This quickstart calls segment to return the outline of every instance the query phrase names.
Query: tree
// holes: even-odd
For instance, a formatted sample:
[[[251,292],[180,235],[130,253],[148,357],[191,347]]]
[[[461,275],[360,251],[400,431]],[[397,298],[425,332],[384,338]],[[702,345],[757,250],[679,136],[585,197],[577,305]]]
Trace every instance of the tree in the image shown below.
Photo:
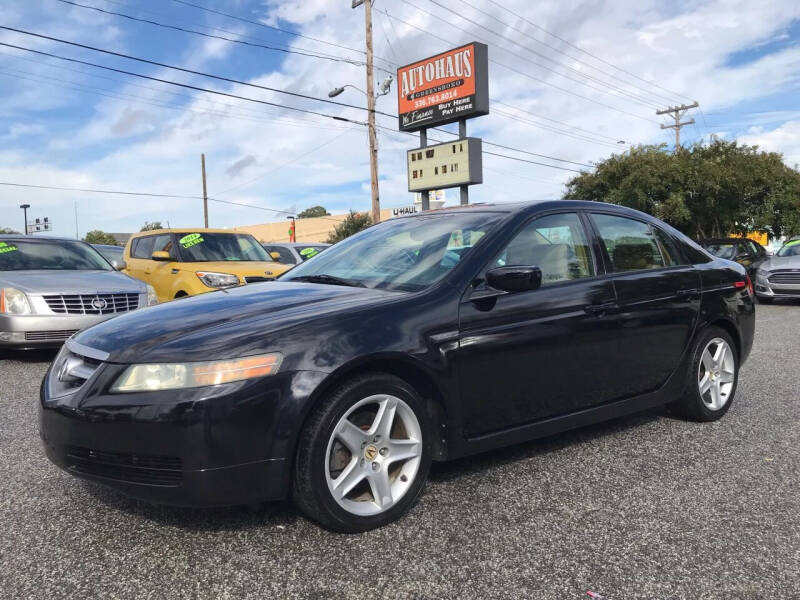
[[[320,206],[314,206],[300,212],[297,216],[298,219],[310,218],[326,216],[330,214],[324,207]]]
[[[115,238],[106,232],[99,230],[93,230],[86,233],[84,240],[86,242],[92,244],[118,245],[118,244]]]
[[[0,234],[18,234],[19,232],[7,227],[4,227],[0,228]]]
[[[160,221],[153,222],[145,222],[145,223],[140,230],[140,232],[162,229],[162,225]]]
[[[372,225],[372,220],[369,213],[358,213],[351,210],[345,219],[334,227],[334,231],[331,233],[326,241],[329,243],[334,244]]]
[[[775,236],[800,234],[800,174],[785,165],[781,154],[758,151],[757,147],[719,140],[709,144],[696,144],[689,148],[679,148],[675,154],[667,152],[665,145],[636,147],[620,155],[614,155],[597,165],[594,172],[580,174],[567,183],[566,198],[606,202],[631,207],[656,216],[696,239],[727,236],[732,233],[743,234],[752,231],[766,231]]]

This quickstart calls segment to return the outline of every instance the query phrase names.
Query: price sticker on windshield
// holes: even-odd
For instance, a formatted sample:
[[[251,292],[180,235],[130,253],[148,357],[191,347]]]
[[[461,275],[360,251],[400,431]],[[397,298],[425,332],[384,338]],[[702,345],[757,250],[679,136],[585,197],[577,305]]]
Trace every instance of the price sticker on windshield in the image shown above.
[[[182,237],[179,242],[184,249],[186,249],[196,245],[202,243],[204,240],[200,233],[193,233]]]
[[[10,253],[11,252],[16,251],[19,249],[15,246],[7,244],[9,243],[4,242],[0,242],[0,254]]]

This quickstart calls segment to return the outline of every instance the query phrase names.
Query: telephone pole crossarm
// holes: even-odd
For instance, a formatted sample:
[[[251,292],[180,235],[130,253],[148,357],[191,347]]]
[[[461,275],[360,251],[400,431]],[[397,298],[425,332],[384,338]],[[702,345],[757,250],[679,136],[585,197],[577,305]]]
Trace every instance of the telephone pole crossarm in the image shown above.
[[[685,115],[688,110],[699,107],[699,103],[695,101],[690,105],[685,104],[674,106],[670,106],[665,109],[656,110],[656,115],[668,115],[674,120],[674,124],[660,124],[661,129],[675,129],[675,149],[680,148],[680,128],[695,123],[694,117],[682,122],[681,118]]]

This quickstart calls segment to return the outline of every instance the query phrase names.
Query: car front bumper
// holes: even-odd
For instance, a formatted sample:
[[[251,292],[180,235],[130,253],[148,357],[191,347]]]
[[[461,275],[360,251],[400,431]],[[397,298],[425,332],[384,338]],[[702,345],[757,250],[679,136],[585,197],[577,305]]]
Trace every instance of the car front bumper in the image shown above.
[[[103,315],[22,315],[0,314],[0,347],[34,348],[58,346],[76,332],[111,318],[116,315],[114,313]]]
[[[160,504],[199,507],[239,505],[286,498],[290,488],[290,471],[297,433],[302,423],[302,399],[296,393],[321,380],[322,374],[307,372],[282,373],[268,378],[194,389],[110,395],[106,390],[126,366],[105,364],[76,393],[51,397],[49,379],[56,376],[52,366],[42,383],[40,409],[40,433],[47,456],[55,464],[73,475],[101,483],[136,498]]]
[[[768,277],[758,274],[755,283],[755,291],[757,296],[772,298],[800,298],[800,283],[778,283],[770,282]]]

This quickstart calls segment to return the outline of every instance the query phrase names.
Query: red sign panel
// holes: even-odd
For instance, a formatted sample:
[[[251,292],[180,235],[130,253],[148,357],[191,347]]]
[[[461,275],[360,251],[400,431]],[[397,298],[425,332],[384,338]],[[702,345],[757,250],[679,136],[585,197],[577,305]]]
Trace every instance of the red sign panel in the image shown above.
[[[397,72],[398,92],[399,125],[400,131],[412,131],[426,127],[443,124],[488,113],[488,54],[486,45],[475,42],[400,68]]]

